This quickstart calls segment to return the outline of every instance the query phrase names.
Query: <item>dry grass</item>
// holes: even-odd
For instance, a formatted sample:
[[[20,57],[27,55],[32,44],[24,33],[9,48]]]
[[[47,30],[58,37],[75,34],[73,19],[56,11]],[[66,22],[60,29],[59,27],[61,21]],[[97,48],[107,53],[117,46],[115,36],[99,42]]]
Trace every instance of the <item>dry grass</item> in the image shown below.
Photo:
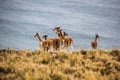
[[[5,50],[0,50],[0,80],[120,80],[120,50],[89,50],[85,51],[85,50],[76,51],[71,53],[62,51],[60,52],[44,52],[39,50],[31,51],[26,49],[24,50],[20,50],[18,51],[10,49],[3,49]]]

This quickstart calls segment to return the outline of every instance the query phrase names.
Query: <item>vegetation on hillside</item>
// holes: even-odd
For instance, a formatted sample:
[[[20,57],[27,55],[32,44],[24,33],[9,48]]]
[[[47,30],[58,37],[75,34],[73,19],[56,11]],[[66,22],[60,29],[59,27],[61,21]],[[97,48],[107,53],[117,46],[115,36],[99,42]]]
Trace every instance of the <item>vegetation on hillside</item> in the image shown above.
[[[27,49],[18,51],[10,49],[2,49],[4,50],[0,50],[0,80],[120,80],[120,50],[82,50],[76,51],[71,53],[62,51],[58,52],[45,52],[38,50],[31,51]]]

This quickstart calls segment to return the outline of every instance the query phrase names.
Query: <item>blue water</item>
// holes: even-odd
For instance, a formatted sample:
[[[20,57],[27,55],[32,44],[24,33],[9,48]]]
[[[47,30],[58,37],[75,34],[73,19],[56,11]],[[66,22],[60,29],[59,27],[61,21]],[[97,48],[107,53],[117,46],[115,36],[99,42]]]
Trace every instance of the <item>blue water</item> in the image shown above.
[[[37,31],[41,37],[43,34],[47,34],[49,39],[50,38],[54,38],[58,36],[52,30],[56,25],[59,26],[65,31],[69,34],[69,36],[73,38],[74,42],[74,48],[75,50],[82,49],[90,49],[91,47],[91,42],[94,38],[95,34],[98,33],[100,37],[98,40],[98,48],[103,49],[120,48],[120,0],[0,0],[0,49],[7,48],[22,49],[26,48],[34,50],[39,48],[39,43],[38,41],[35,37],[34,39],[34,35]]]

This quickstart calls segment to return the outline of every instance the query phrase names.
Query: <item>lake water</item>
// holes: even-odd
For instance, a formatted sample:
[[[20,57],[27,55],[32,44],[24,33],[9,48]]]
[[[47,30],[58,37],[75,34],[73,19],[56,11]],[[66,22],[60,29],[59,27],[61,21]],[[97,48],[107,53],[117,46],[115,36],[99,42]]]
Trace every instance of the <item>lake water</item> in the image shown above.
[[[120,0],[0,0],[0,49],[8,48],[21,49],[27,48],[32,50],[40,48],[39,47],[39,43],[38,41],[35,37],[34,39],[34,35],[37,31],[41,37],[43,34],[47,34],[49,39],[50,38],[54,38],[58,36],[53,32],[52,28],[53,29],[56,26],[60,26],[62,30],[66,32],[70,35],[69,36],[73,38],[74,44],[74,48],[75,50],[82,49],[91,49],[91,42],[94,38],[96,33],[98,33],[100,37],[98,40],[98,48],[103,49],[120,48]]]

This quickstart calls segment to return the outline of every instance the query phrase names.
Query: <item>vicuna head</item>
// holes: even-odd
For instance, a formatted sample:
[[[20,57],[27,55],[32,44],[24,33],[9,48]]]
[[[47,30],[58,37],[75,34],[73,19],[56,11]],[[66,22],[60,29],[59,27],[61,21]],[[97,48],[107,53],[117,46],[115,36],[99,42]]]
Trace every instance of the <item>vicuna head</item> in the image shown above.
[[[46,40],[47,40],[48,35],[47,37],[47,35],[43,35],[42,38]]]
[[[70,36],[65,32],[63,32],[63,36],[65,37],[66,36]]]
[[[36,35],[35,33],[34,37],[38,37],[39,35],[36,31]]]
[[[57,33],[58,31],[59,29],[60,31],[60,27],[56,27],[52,30]]]
[[[97,40],[99,37],[99,35],[97,34],[95,34],[95,38],[91,43],[92,48],[96,49],[97,47]]]

